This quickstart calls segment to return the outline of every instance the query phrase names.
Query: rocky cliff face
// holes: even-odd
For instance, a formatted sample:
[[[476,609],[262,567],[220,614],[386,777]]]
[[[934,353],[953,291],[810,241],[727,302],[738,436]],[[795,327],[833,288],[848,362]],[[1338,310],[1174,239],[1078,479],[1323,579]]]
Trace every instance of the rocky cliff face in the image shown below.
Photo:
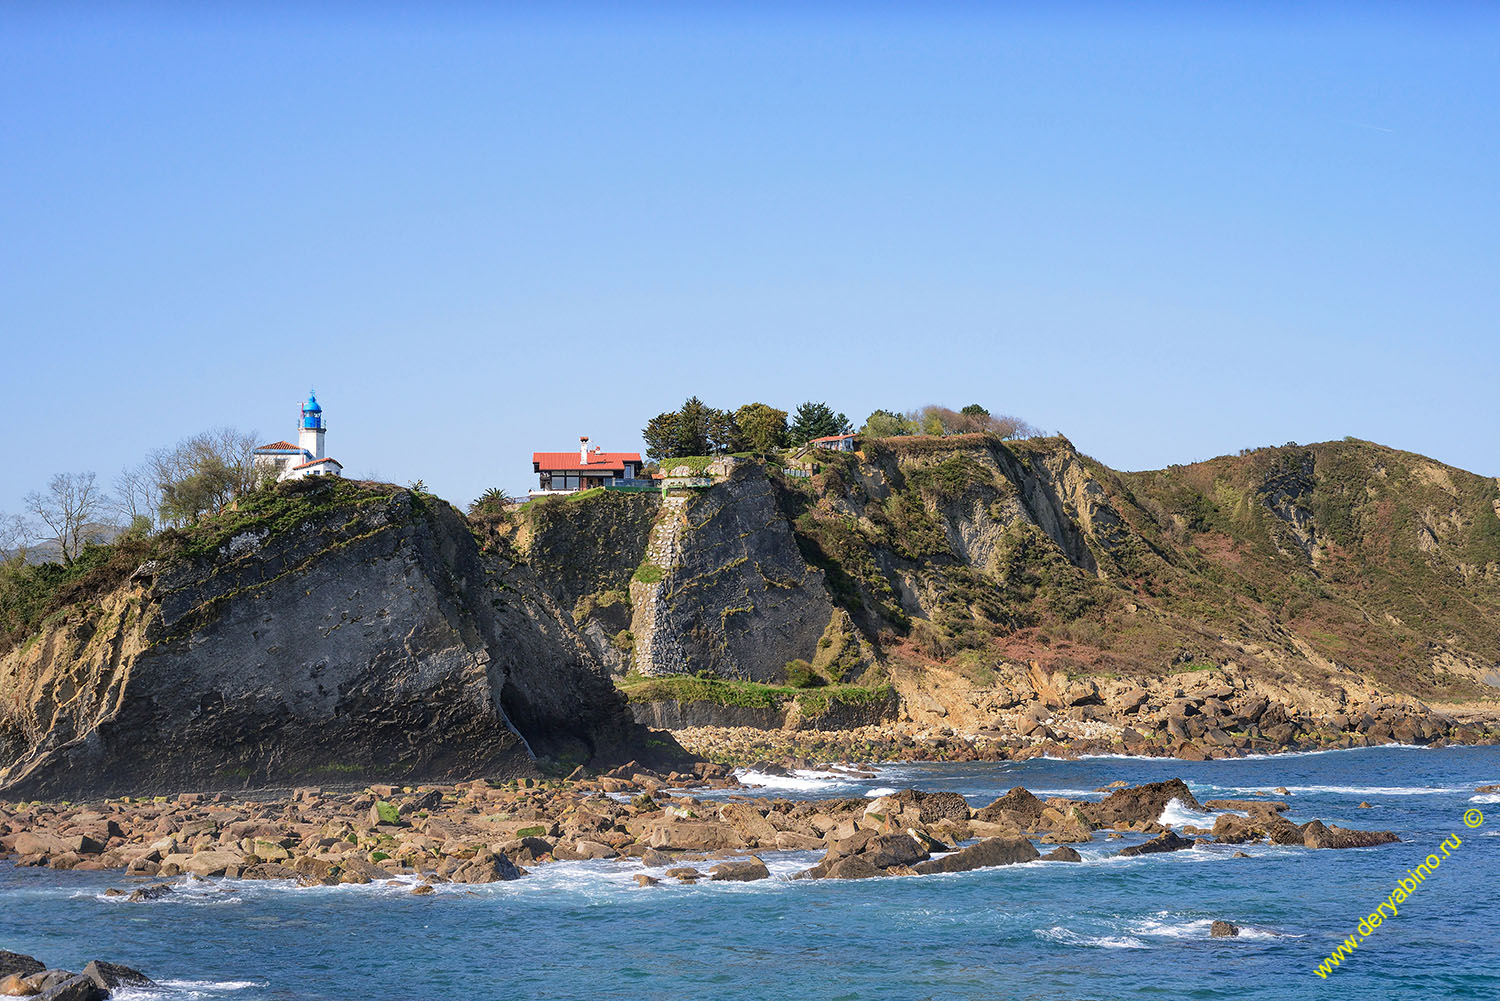
[[[575,760],[609,752],[629,735],[624,705],[569,623],[526,569],[481,553],[461,516],[440,501],[392,488],[310,480],[290,485],[185,537],[172,538],[122,586],[75,607],[0,660],[0,789],[10,796],[55,796],[402,778],[413,780],[527,773],[536,754]]]

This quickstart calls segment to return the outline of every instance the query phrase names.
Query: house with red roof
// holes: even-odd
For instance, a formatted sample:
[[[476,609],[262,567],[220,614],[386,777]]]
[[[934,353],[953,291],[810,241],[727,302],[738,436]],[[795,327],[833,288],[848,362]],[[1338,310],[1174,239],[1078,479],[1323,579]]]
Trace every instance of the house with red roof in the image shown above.
[[[528,492],[532,496],[540,496],[567,493],[634,482],[643,464],[640,454],[633,452],[603,452],[597,447],[589,447],[589,436],[581,436],[579,449],[575,452],[533,452],[533,470],[539,479],[539,487]]]
[[[282,440],[260,446],[253,451],[253,461],[256,468],[274,476],[278,481],[321,475],[341,476],[343,467],[338,461],[326,455],[325,446],[326,429],[322,408],[311,391],[308,400],[302,405],[299,423],[299,442],[295,444]]]
[[[855,450],[855,442],[856,434],[849,434],[826,436],[811,439],[808,444],[814,447],[823,449],[850,452]]]

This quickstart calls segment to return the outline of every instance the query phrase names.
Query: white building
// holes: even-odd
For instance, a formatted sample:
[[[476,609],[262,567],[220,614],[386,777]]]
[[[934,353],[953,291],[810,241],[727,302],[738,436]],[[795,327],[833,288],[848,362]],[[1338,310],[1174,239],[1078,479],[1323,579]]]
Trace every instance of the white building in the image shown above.
[[[310,392],[308,400],[302,405],[297,445],[283,440],[264,445],[254,450],[254,461],[257,468],[275,472],[277,481],[320,475],[341,476],[342,466],[338,461],[327,456],[325,449],[325,426],[322,411],[314,393]]]

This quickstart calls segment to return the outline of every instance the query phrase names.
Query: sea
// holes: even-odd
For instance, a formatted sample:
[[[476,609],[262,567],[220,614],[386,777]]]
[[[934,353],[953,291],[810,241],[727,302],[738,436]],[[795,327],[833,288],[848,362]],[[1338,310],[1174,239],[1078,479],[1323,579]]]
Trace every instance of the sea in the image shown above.
[[[1083,863],[1041,862],[965,873],[852,881],[792,881],[787,877],[817,860],[815,853],[763,853],[774,878],[758,882],[636,885],[639,861],[540,864],[523,880],[486,886],[441,886],[425,897],[388,885],[303,888],[280,883],[178,879],[173,895],[135,904],[103,895],[106,888],[132,886],[123,874],[59,872],[0,864],[0,946],[76,970],[95,957],[141,968],[162,986],[115,995],[139,999],[663,999],[974,999],[1020,1001],[1103,999],[1500,999],[1500,797],[1475,788],[1500,781],[1500,747],[1442,748],[1387,747],[1200,762],[1108,756],[1017,762],[872,766],[861,774],[807,771],[784,775],[741,773],[765,795],[868,798],[906,787],[960,792],[978,807],[1019,784],[1040,796],[1100,798],[1105,784],[1183,778],[1199,800],[1246,797],[1284,787],[1289,818],[1397,831],[1402,843],[1367,849],[1323,850],[1267,846],[1203,846],[1168,854],[1118,859],[1113,853],[1141,836],[1079,845]],[[1417,865],[1454,835],[1459,843],[1361,943],[1323,977],[1316,970]],[[1210,825],[1214,817],[1173,803],[1165,821]],[[1240,926],[1237,938],[1210,938],[1215,918]]]

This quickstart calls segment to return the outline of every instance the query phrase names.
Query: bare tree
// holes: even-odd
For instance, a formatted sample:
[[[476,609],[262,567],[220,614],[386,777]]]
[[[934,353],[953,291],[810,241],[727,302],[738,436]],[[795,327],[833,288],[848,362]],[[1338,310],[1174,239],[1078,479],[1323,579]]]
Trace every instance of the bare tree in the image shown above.
[[[144,518],[154,526],[160,502],[160,489],[151,461],[147,460],[135,466],[124,466],[114,482],[114,509],[126,524],[135,524],[137,519]]]
[[[5,515],[0,512],[0,561],[16,558],[24,560],[30,544],[36,534],[35,526],[21,515]]]
[[[52,478],[45,492],[33,492],[24,499],[27,507],[51,532],[65,563],[71,564],[81,549],[84,541],[84,531],[105,500],[96,483],[96,475],[92,472],[77,473],[59,473]]]

